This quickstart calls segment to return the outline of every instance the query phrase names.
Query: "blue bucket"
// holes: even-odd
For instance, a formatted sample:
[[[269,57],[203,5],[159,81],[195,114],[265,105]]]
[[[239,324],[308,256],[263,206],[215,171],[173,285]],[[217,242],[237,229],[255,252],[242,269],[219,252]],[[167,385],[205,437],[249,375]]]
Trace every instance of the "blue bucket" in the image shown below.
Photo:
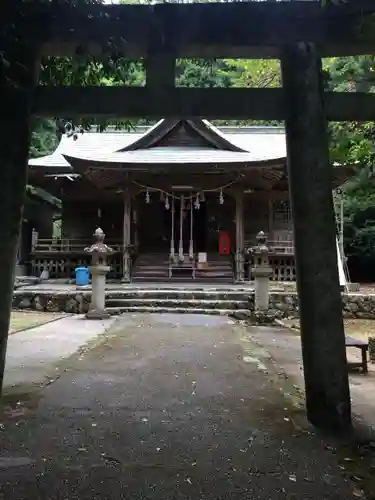
[[[87,267],[77,267],[75,270],[76,282],[76,286],[84,286],[88,285],[89,281],[89,272]]]

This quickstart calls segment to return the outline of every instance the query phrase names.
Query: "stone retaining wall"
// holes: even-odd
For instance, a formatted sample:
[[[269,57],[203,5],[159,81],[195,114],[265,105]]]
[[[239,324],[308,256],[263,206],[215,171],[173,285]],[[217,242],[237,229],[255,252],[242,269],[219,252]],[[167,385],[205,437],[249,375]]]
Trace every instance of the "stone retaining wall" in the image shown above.
[[[91,291],[76,291],[56,292],[58,291],[15,290],[13,297],[13,308],[52,312],[85,313],[88,311],[91,298]],[[344,317],[349,318],[375,319],[375,294],[371,294],[365,295],[357,293],[343,294],[343,309]],[[296,292],[272,292],[270,295],[270,314],[277,318],[294,317],[298,316],[298,298]],[[225,291],[215,290],[207,291],[207,298],[219,300],[225,298]],[[254,293],[242,291],[243,295],[242,300],[248,301],[250,311],[254,309]],[[200,307],[197,303],[202,296],[202,292],[198,295],[194,297],[194,290],[191,290],[191,299],[195,299],[195,305],[193,302],[191,307]],[[142,297],[142,292],[132,291],[133,297],[138,299]],[[112,293],[108,292],[106,297],[111,297]],[[183,300],[185,304],[187,300],[186,296]],[[237,296],[235,300],[241,300]]]
[[[52,312],[84,313],[88,312],[91,299],[91,292],[78,292],[74,291],[70,292],[61,292],[16,290],[13,295],[12,307],[15,309],[21,309],[41,311]]]
[[[375,319],[375,294],[343,293],[342,295],[343,307],[343,316],[346,318],[371,319]],[[270,293],[270,313],[274,315],[277,318],[294,317],[298,317],[298,298],[297,293],[289,292],[282,292],[278,293]],[[250,305],[250,309],[253,309],[254,305],[254,295],[249,297]]]

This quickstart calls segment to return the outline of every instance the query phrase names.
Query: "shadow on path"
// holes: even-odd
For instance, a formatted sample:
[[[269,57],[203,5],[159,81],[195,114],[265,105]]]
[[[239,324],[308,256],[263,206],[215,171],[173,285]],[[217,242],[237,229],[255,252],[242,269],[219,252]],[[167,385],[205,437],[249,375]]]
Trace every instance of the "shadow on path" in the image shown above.
[[[245,328],[224,317],[188,315],[129,315],[120,317],[107,340],[79,358],[72,359],[67,370],[55,383],[44,389],[34,405],[21,403],[5,412],[0,431],[1,446],[0,469],[1,499],[121,499],[268,499],[353,499],[353,485],[344,479],[334,457],[308,427],[294,425],[299,416],[284,393],[290,391],[259,353],[259,347],[246,340]]]

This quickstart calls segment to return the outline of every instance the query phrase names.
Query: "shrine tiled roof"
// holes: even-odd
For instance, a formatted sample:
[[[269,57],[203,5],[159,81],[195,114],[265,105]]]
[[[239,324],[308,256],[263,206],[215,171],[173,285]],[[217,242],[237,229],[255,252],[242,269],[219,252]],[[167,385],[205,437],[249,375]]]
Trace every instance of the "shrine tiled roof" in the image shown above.
[[[285,161],[285,156],[268,158],[267,152],[257,151],[256,153],[244,152],[237,152],[194,148],[172,147],[154,147],[156,148],[131,151],[127,151],[111,153],[99,153],[94,156],[82,153],[76,153],[73,158],[68,155],[64,155],[68,162],[73,164],[77,160],[83,162],[87,162],[93,165],[107,164],[138,165],[173,165],[177,164],[186,165],[192,164],[207,165],[239,164],[243,165],[252,164],[261,164],[265,162],[268,164],[279,164]]]
[[[194,125],[200,134],[208,140],[217,141],[213,146],[191,147],[175,146],[157,147],[157,144],[153,145],[152,140],[159,140],[158,132],[163,133],[163,129],[168,125],[166,120],[162,120],[153,127],[142,127],[129,132],[111,130],[103,133],[87,132],[69,137],[64,135],[55,152],[50,155],[28,161],[31,168],[42,167],[44,171],[51,169],[51,173],[59,171],[64,172],[72,172],[71,159],[86,161],[133,164],[174,164],[178,163],[185,164],[213,163],[218,164],[279,162],[285,159],[286,153],[285,133],[283,127],[214,127],[208,122],[204,120],[195,120]]]
[[[63,135],[57,148],[52,154],[37,158],[29,159],[29,166],[34,167],[49,167],[59,169],[66,169],[71,170],[71,166],[63,156],[65,154],[69,155],[84,154],[96,155],[98,153],[111,152],[116,151],[126,145],[130,144],[135,140],[141,137],[144,134],[128,132],[105,132],[101,133],[91,132],[84,132],[86,133],[69,136]]]

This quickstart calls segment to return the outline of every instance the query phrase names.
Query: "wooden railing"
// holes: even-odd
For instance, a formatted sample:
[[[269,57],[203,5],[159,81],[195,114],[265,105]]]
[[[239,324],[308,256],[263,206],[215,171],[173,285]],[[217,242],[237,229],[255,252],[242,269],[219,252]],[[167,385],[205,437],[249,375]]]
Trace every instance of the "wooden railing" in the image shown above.
[[[42,254],[51,253],[84,253],[84,249],[91,246],[95,240],[91,239],[48,239],[34,238],[32,245],[32,253],[44,253]],[[105,239],[105,243],[109,246],[114,249],[115,252],[123,252],[123,245],[121,241],[117,239],[109,239]]]
[[[287,240],[281,241],[283,240],[268,240],[267,245],[269,249],[269,253],[275,255],[294,255],[294,241]],[[245,250],[255,247],[257,243],[255,239],[251,240],[245,242]]]
[[[280,254],[293,255],[294,253],[294,242],[292,241],[288,241],[272,240],[267,242],[267,246],[268,246],[271,254]]]
[[[71,245],[72,250],[65,250],[55,245],[48,249],[44,246],[34,252],[31,257],[31,271],[33,276],[40,276],[43,271],[47,270],[51,279],[59,278],[70,279],[74,279],[76,267],[85,266],[90,266],[91,262],[91,257],[88,253],[84,252],[82,244],[77,245]],[[109,257],[110,270],[108,274],[108,278],[121,279],[124,275],[124,258],[120,250]],[[132,264],[134,256],[127,256],[127,269],[129,269],[131,274],[132,268]]]
[[[276,254],[287,254],[289,255],[294,254],[294,247],[293,234],[292,230],[275,230],[270,232],[269,236],[269,240],[267,242],[268,247],[270,248],[270,252]]]

